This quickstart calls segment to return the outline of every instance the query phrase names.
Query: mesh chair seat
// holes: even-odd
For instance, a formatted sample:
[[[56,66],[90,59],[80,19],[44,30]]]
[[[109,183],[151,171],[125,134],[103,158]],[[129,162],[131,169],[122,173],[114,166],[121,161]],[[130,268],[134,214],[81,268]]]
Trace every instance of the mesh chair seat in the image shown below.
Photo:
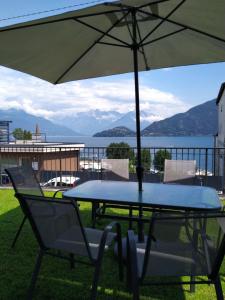
[[[119,262],[119,276],[122,281],[123,274],[121,229],[120,224],[115,222],[107,226],[102,230],[92,229],[83,227],[82,221],[80,215],[78,206],[76,202],[65,199],[58,200],[54,198],[47,198],[43,196],[26,195],[22,194],[16,194],[22,208],[30,223],[39,245],[40,250],[32,277],[27,299],[31,299],[44,254],[56,256],[70,260],[72,267],[75,261],[82,263],[85,263],[95,268],[91,295],[91,299],[95,300],[97,295],[97,285],[104,252],[112,242],[114,238],[117,238],[117,243]],[[67,252],[69,257],[56,254],[50,250],[60,250],[60,252]],[[78,256],[85,256],[87,261],[74,259]],[[114,226],[116,226],[116,233],[111,232]]]
[[[196,276],[200,276],[206,274],[208,267],[204,258],[203,254],[196,250],[191,243],[182,243],[184,244],[169,242],[157,241],[152,243],[150,255],[151,255],[147,269],[146,276],[180,276],[181,273],[183,277],[184,276],[192,276],[194,271]],[[143,269],[144,263],[145,247],[147,246],[144,244],[137,244],[137,254],[138,272],[138,276],[141,277]]]
[[[38,181],[34,171],[31,166],[27,165],[22,165],[24,166],[13,167],[8,169],[4,169],[9,176],[15,191],[15,193],[17,193],[29,195],[40,196],[44,197],[44,194],[42,189]],[[54,215],[61,215],[70,214],[70,209],[67,207],[49,207],[49,205],[46,209],[45,214],[54,214],[54,211],[61,209]],[[25,215],[12,243],[12,248],[14,247],[19,236],[24,225],[26,220],[26,216]],[[57,196],[55,195],[61,190],[58,190],[55,192],[53,197]]]
[[[50,244],[50,248],[52,248],[69,252],[77,255],[84,256],[88,256],[85,243],[79,238],[78,238],[80,234],[80,230],[76,226],[72,226],[71,228],[59,236],[57,238],[51,246]],[[95,229],[87,228],[85,228],[85,233],[92,257],[95,259],[97,259],[99,252],[99,247],[100,243],[103,233],[103,231]],[[109,233],[107,237],[106,243],[105,246],[105,250],[107,250],[116,236],[116,234],[114,233]]]
[[[191,212],[187,214],[175,216],[166,211],[159,211],[158,213],[154,213],[150,219],[148,236],[145,243],[141,244],[135,242],[134,232],[129,230],[127,236],[128,277],[128,285],[132,291],[134,300],[139,300],[139,285],[170,284],[214,284],[218,300],[224,299],[219,275],[219,271],[225,254],[225,216],[224,212],[214,212],[210,213],[202,212],[195,213]],[[167,231],[173,229],[175,234],[173,239],[167,237]],[[186,275],[191,279],[184,282],[179,278]],[[186,226],[180,225],[178,221],[190,227],[187,231]],[[195,276],[203,276],[208,279],[200,279]],[[157,276],[157,281],[151,279]],[[161,279],[166,276],[166,282]],[[174,278],[169,281],[169,276]],[[171,236],[172,230],[169,235]]]
[[[194,184],[196,180],[196,161],[194,160],[171,160],[165,159],[164,166],[164,175],[163,182],[166,183],[175,183],[190,184]]]
[[[129,159],[101,159],[101,180],[108,180],[119,181],[124,180],[128,181],[129,179]],[[100,205],[100,203],[94,203],[96,204],[92,204],[92,215],[93,227],[95,227],[96,218],[104,218],[105,216],[109,217],[113,217],[118,216],[118,215],[110,213],[106,214],[106,210],[110,208],[115,208],[126,209],[127,211],[127,206],[112,204],[108,204],[104,203],[103,205]]]

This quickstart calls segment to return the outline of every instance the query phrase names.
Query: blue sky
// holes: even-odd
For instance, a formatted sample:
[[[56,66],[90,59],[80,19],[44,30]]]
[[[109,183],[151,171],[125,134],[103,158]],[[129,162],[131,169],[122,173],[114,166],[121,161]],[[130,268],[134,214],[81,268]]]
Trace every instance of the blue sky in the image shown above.
[[[133,95],[119,95],[117,101],[107,98],[107,90],[109,94],[115,82],[119,90],[121,82],[132,85],[133,75],[129,74],[98,79],[74,83],[66,84],[55,87],[38,79],[36,80],[27,75],[24,75],[18,72],[0,68],[0,80],[3,81],[7,78],[6,82],[1,82],[0,87],[1,106],[6,109],[13,105],[17,108],[22,108],[28,112],[35,114],[43,115],[50,119],[57,116],[57,107],[62,114],[62,108],[63,104],[55,100],[56,104],[55,111],[51,112],[49,107],[45,112],[41,98],[47,92],[52,93],[51,97],[57,97],[57,92],[61,98],[71,96],[68,90],[76,90],[74,97],[80,97],[79,91],[81,91],[81,98],[85,99],[85,89],[87,89],[87,97],[93,97],[93,104],[97,102],[97,108],[101,107],[101,100],[103,109],[107,109],[107,105],[112,110],[120,110],[119,101],[123,101],[123,97],[131,99]],[[163,118],[168,116],[185,110],[192,106],[199,104],[217,97],[221,83],[225,81],[225,63],[213,64],[173,68],[140,73],[140,84],[146,92],[152,92],[151,100],[155,95],[169,100],[164,102],[162,100],[162,105],[170,105],[170,98],[175,108],[165,111],[158,118]],[[2,0],[0,3],[0,26],[2,26],[42,17],[70,10],[73,8],[21,18],[17,18],[3,21],[2,19],[49,10],[72,5],[77,5],[81,3],[94,2],[96,0],[57,0],[53,1],[45,0],[22,0],[18,1],[12,0]],[[91,95],[89,88],[97,85],[103,86],[103,91],[104,97],[98,98],[99,94]],[[1,90],[10,84],[15,84],[14,90],[10,89],[2,95]],[[37,84],[43,88],[43,92],[36,98],[36,89]],[[154,102],[149,105],[143,105],[143,109],[149,110],[154,110]],[[26,90],[26,82],[29,81],[30,87],[29,91]],[[77,106],[67,114],[76,113]],[[128,110],[121,105],[121,112]],[[11,106],[7,103],[9,98],[12,101]],[[34,102],[36,106],[33,112],[32,109]],[[90,104],[90,109],[94,109],[95,106]],[[70,98],[65,98],[67,103],[69,103]],[[159,116],[160,107],[156,108]],[[127,109],[132,110],[131,104]],[[84,104],[80,111],[84,110]],[[16,85],[14,79],[18,80]],[[108,103],[112,103],[111,107]]]

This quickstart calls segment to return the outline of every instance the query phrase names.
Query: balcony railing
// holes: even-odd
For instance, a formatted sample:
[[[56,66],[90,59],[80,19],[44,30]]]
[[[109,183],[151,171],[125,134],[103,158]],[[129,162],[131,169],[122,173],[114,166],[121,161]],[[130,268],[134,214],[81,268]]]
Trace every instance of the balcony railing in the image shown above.
[[[4,168],[26,164],[30,164],[36,172],[41,183],[46,183],[53,179],[52,186],[57,186],[72,185],[73,182],[65,182],[69,177],[73,177],[72,180],[78,176],[80,180],[75,179],[75,185],[88,180],[102,178],[102,172],[101,159],[106,158],[129,158],[129,180],[136,180],[135,165],[137,148],[132,148],[128,149],[124,148],[111,148],[111,150],[104,147],[78,147],[66,145],[55,146],[51,144],[45,146],[29,145],[8,145],[0,146],[0,185],[4,186],[9,183],[6,174],[5,176]],[[142,149],[143,155],[142,163],[144,167],[144,175],[143,180],[147,182],[161,182],[163,177],[163,170],[156,163],[155,157],[160,149],[167,153],[171,159],[180,160],[196,160],[197,169],[196,170],[196,175],[202,178],[202,184],[213,187],[220,191],[224,190],[224,164],[225,148],[202,148],[194,147],[190,148],[186,147],[146,147]]]

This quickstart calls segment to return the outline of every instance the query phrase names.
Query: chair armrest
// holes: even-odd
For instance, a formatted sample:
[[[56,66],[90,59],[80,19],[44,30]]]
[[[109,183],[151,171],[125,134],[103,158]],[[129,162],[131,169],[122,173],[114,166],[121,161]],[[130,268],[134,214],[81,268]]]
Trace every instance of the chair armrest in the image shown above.
[[[69,189],[64,189],[66,188],[62,189],[58,189],[53,195],[53,198],[55,198],[58,192],[62,192],[67,190]]]
[[[128,230],[127,235],[127,285],[130,290],[133,290],[133,288],[138,286],[138,274],[137,255],[137,250],[135,236],[133,230]]]
[[[114,228],[116,228],[116,237],[118,249],[118,257],[120,266],[121,266],[119,274],[120,280],[124,279],[123,278],[123,268],[122,247],[122,242],[121,227],[120,223],[116,222],[111,222],[110,224],[105,227],[102,235],[99,247],[98,260],[102,259],[103,256],[106,243],[108,234],[113,231]]]
[[[112,222],[109,224],[104,228],[100,243],[99,255],[101,256],[103,254],[107,239],[108,234],[113,231],[114,227],[116,227],[116,229],[117,237],[116,237],[118,242],[122,241],[121,232],[121,227],[120,223],[116,222]]]

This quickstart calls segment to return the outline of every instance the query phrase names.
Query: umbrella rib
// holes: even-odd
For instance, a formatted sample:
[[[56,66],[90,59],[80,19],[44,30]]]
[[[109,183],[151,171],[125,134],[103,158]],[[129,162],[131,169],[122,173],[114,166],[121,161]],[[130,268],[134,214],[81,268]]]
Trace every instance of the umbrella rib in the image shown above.
[[[171,1],[169,0],[159,0],[157,1],[156,1],[146,4],[139,6],[138,9],[144,8],[148,6],[159,4],[164,2]]]
[[[54,83],[55,84],[59,83],[59,82],[73,67],[88,53],[103,37],[114,28],[117,24],[123,20],[125,16],[123,16],[118,20],[105,32],[103,32],[101,36],[91,45],[76,59],[74,63],[67,68],[63,73]],[[129,13],[128,11],[127,14]]]
[[[125,45],[118,44],[105,42],[99,41],[100,42],[96,42],[99,44],[113,46],[127,48],[131,48]]]
[[[170,23],[184,28],[198,33],[209,37],[225,43],[225,39],[222,38],[209,33],[203,31],[198,29],[191,26],[186,25],[179,22],[178,22],[168,19],[165,20]],[[154,13],[150,13],[142,10],[139,10],[139,11],[144,13],[145,14],[158,18],[162,20],[166,19],[164,18],[166,17],[162,17]]]
[[[143,56],[146,68],[146,70],[150,70],[150,67],[148,65],[147,59],[143,45],[140,45],[140,46],[142,50],[143,51],[138,50],[142,53]],[[141,41],[141,34],[139,25],[137,22],[137,30],[140,41]]]
[[[66,17],[61,19],[38,22],[33,24],[28,24],[24,23],[24,25],[21,25],[5,28],[0,29],[0,32],[12,31],[15,30],[27,28],[50,24],[67,21],[76,19],[89,17],[101,15],[110,14],[114,13],[121,12],[121,10],[115,10],[111,11],[107,11],[98,13],[89,14],[78,16],[74,16]],[[127,8],[125,11],[127,12]]]
[[[128,5],[122,4],[124,5],[115,3],[111,2],[113,3],[106,2],[108,3],[104,3],[106,6],[119,7],[119,8],[123,7],[131,9],[135,8],[136,7]],[[171,1],[169,0],[157,0],[153,2],[150,2],[147,4],[142,5],[136,8],[136,9],[140,8],[144,8],[144,7],[153,5],[158,4],[164,2]]]
[[[133,36],[131,32],[131,30],[129,26],[129,21],[127,19],[127,15],[125,18],[127,28],[131,38],[133,41]],[[138,48],[138,52],[140,52],[144,57],[145,62],[146,66],[146,69],[148,69],[148,67],[146,58],[143,47],[141,52],[140,48],[139,50]],[[141,36],[140,34],[140,30],[137,22],[137,28],[139,36],[139,37]],[[126,7],[128,7],[127,5]],[[131,9],[132,11],[132,8]]]
[[[186,3],[186,0],[182,0],[179,4],[178,2],[178,6],[177,4],[175,8],[166,15],[165,19],[161,20],[146,36],[140,41],[141,44],[151,35],[167,20],[172,14],[176,12],[178,8],[184,4],[185,1]]]
[[[78,19],[83,18],[95,16],[109,14],[115,13],[123,11],[127,12],[128,8],[123,8],[125,9],[114,10],[101,12],[99,13],[85,14],[80,16],[66,17],[61,19],[38,22],[33,24],[27,24],[16,26],[0,29],[0,32],[12,31],[15,30],[27,28],[34,27],[42,25],[51,24],[60,22],[67,21],[74,19]],[[162,1],[157,1],[150,3],[146,5],[141,6],[140,8],[144,7],[148,5],[151,5],[162,2],[168,1],[170,0],[160,0]]]
[[[92,29],[107,36],[127,46],[128,47],[130,47],[130,45],[124,41],[118,38],[113,36],[113,35],[107,33],[107,31],[105,32],[95,27],[80,20],[76,19],[73,20],[77,22],[78,22],[83,25]],[[129,12],[127,12],[119,21],[119,22],[115,22],[118,24],[122,19],[124,19]],[[117,25],[113,25],[113,27],[111,29],[116,26]]]
[[[178,30],[162,36],[158,38],[152,40],[141,45],[144,46],[145,46],[160,40],[171,36],[181,32],[187,29],[188,28],[182,28]]]
[[[131,38],[133,41],[133,37],[129,26],[129,21],[127,19],[127,15],[125,18],[127,28]]]

